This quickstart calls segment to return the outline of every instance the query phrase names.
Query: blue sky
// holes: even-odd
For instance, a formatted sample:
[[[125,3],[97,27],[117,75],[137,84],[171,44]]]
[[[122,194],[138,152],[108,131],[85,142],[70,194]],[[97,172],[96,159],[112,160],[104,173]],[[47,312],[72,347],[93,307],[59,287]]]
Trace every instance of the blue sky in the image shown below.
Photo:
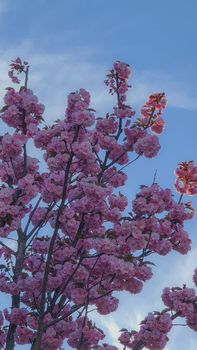
[[[101,117],[105,111],[112,111],[113,99],[109,96],[103,83],[105,73],[115,60],[123,60],[130,64],[133,70],[132,83],[133,89],[129,96],[129,101],[137,110],[151,92],[166,91],[169,103],[164,115],[166,122],[166,129],[161,138],[162,149],[158,156],[152,160],[141,160],[128,169],[128,183],[124,190],[131,201],[140,184],[150,184],[156,169],[158,169],[157,180],[163,186],[172,187],[174,179],[173,173],[177,163],[186,160],[196,159],[197,140],[196,136],[197,122],[197,52],[196,43],[197,27],[196,22],[197,4],[196,0],[148,0],[124,0],[120,1],[112,0],[58,0],[36,0],[32,1],[18,0],[0,0],[0,97],[4,94],[3,90],[8,83],[7,73],[7,65],[11,59],[20,56],[31,63],[30,85],[46,107],[45,119],[49,123],[63,115],[65,108],[66,94],[81,87],[88,89],[92,94],[92,106]],[[167,257],[157,259],[157,266],[154,270],[154,278],[145,285],[144,292],[136,297],[123,293],[120,297],[120,310],[101,321],[108,335],[108,340],[115,343],[119,327],[136,327],[147,312],[161,307],[160,296],[163,286],[180,284],[190,281],[193,269],[197,262],[197,223],[195,219],[187,224],[187,228],[193,240],[193,248],[188,256],[181,256],[173,253]],[[165,350],[195,350],[197,346],[197,335],[185,327],[175,327],[169,336],[171,340]],[[197,209],[197,200],[193,199],[194,205]]]

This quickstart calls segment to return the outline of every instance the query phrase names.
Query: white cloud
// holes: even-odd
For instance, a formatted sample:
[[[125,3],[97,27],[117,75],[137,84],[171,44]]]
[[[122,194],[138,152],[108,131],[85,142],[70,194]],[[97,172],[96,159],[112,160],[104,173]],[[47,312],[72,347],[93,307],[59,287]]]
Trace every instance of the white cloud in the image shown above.
[[[142,104],[146,100],[147,96],[154,92],[158,92],[163,91],[167,94],[168,104],[171,107],[190,110],[197,110],[197,96],[191,95],[193,94],[191,86],[185,85],[185,82],[180,80],[174,79],[174,77],[170,75],[163,72],[157,71],[142,71],[140,72],[134,72],[133,83],[133,88],[130,93],[131,102],[137,105]]]
[[[27,41],[22,44],[21,47],[11,49],[6,51],[0,59],[1,74],[0,78],[1,92],[0,94],[3,98],[3,89],[8,85],[10,85],[7,75],[7,68],[10,61],[19,55],[24,59],[29,60],[31,66],[29,80],[29,86],[33,88],[40,99],[46,106],[46,112],[47,120],[51,121],[63,116],[66,106],[66,98],[69,93],[83,87],[91,92],[92,100],[92,106],[100,113],[104,112],[104,107],[111,107],[112,98],[107,94],[107,90],[104,85],[103,81],[105,77],[106,69],[103,65],[94,63],[91,62],[91,51],[85,47],[73,49],[71,51],[64,54],[55,54],[51,53],[47,54],[32,53],[31,48],[31,44]]]
[[[66,106],[66,95],[70,92],[83,87],[90,91],[92,96],[92,107],[96,109],[99,115],[111,111],[114,103],[114,98],[109,95],[103,82],[107,70],[112,62],[107,66],[95,62],[96,50],[91,50],[87,47],[81,47],[73,48],[62,54],[57,54],[52,52],[46,53],[36,53],[31,41],[24,41],[20,46],[14,47],[4,52],[0,59],[1,75],[0,74],[1,96],[3,95],[3,89],[10,83],[7,77],[7,68],[10,61],[18,56],[29,61],[31,65],[29,82],[29,86],[33,88],[40,99],[46,106],[46,118],[48,122],[54,121],[55,119],[63,117]],[[183,82],[174,80],[173,76],[167,75],[161,72],[142,71],[140,72],[134,72],[132,83],[133,87],[129,94],[128,102],[138,107],[146,101],[148,95],[157,91],[165,91],[169,102],[169,106],[179,108],[193,110],[197,109],[197,99],[190,94],[190,87],[185,87]]]
[[[197,266],[196,258],[197,254],[197,246],[193,247],[191,251],[183,258],[184,257],[179,257],[176,261],[176,262],[170,271],[170,273],[168,279],[168,284],[172,283],[175,279],[180,286],[186,283],[188,285],[192,285],[192,278],[194,270]]]
[[[108,318],[103,318],[102,321],[102,326],[104,326],[106,328],[107,332],[108,333],[111,340],[112,345],[117,346],[121,345],[120,344],[118,340],[119,337],[121,333],[120,332],[120,328],[119,326],[113,318],[107,319]]]

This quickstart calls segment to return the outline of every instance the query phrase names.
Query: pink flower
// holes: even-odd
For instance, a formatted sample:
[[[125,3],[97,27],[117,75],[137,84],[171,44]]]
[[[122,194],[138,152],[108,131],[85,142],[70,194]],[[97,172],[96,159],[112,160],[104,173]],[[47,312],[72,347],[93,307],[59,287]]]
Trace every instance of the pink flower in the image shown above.
[[[140,139],[135,143],[134,148],[134,149],[137,154],[142,154],[147,157],[150,158],[151,158],[157,155],[158,151],[160,150],[160,146],[158,138],[156,135],[148,135]]]
[[[151,127],[151,130],[157,134],[161,134],[162,133],[164,129],[164,125],[165,123],[163,119],[163,118],[160,117],[156,119],[153,123]]]
[[[197,194],[197,166],[194,165],[194,161],[190,161],[188,162],[184,162],[180,163],[178,168],[176,169],[175,174],[177,178],[176,177],[175,187],[178,192],[182,194],[193,195]]]

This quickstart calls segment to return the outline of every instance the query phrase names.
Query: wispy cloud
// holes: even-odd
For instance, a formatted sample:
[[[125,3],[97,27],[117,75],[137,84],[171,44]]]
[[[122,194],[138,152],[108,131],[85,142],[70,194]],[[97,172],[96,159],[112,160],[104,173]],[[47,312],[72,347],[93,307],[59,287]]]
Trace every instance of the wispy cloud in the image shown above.
[[[66,95],[70,92],[83,87],[90,91],[92,96],[92,105],[100,115],[111,110],[115,99],[108,94],[103,82],[107,70],[110,66],[110,61],[108,67],[95,61],[96,51],[86,47],[79,47],[73,48],[64,53],[58,54],[50,52],[48,53],[37,53],[35,50],[31,41],[24,41],[21,45],[8,50],[1,55],[0,61],[1,73],[0,77],[1,95],[3,90],[9,82],[7,76],[7,66],[10,60],[13,59],[19,55],[23,58],[30,61],[31,67],[29,84],[39,96],[41,101],[46,105],[46,117],[49,122],[63,116],[66,104]],[[128,102],[138,108],[146,100],[147,96],[154,92],[161,91],[165,91],[169,102],[169,106],[179,108],[191,110],[197,109],[197,98],[190,93],[190,87],[185,87],[182,81],[176,81],[173,77],[162,72],[138,71],[134,73],[132,82],[133,88],[129,94]]]
[[[105,327],[108,334],[108,338],[111,344],[118,347],[120,344],[118,340],[118,339],[120,335],[120,328],[117,322],[111,317],[110,319],[104,318],[102,320],[102,326]]]
[[[118,339],[121,334],[120,330],[123,328],[127,328],[129,330],[138,330],[140,322],[144,319],[146,313],[140,311],[138,306],[136,308],[136,302],[132,310],[132,312],[128,311],[128,304],[130,307],[132,296],[128,296],[128,293],[121,293],[123,301],[122,299],[119,306],[117,311],[111,314],[103,316],[96,312],[92,313],[91,317],[95,323],[96,322],[97,326],[102,328],[106,334],[105,341],[119,348],[120,346]],[[118,297],[121,295],[118,293]]]
[[[73,49],[63,54],[55,54],[51,53],[43,54],[32,52],[30,42],[24,42],[20,47],[11,49],[4,52],[0,59],[1,75],[0,74],[1,96],[3,96],[3,89],[10,83],[7,77],[7,67],[10,60],[13,59],[19,55],[23,58],[29,61],[31,66],[29,84],[39,96],[40,100],[46,105],[46,113],[48,120],[54,120],[64,115],[66,104],[66,96],[71,92],[83,87],[91,92],[92,100],[92,105],[100,114],[104,111],[103,107],[110,106],[111,102],[111,98],[108,94],[103,82],[106,71],[106,67],[91,60],[92,51],[85,47]]]
[[[146,100],[147,96],[154,92],[164,91],[166,93],[169,105],[169,107],[172,107],[189,110],[197,110],[197,96],[194,96],[192,86],[188,86],[184,81],[177,79],[170,75],[165,72],[155,71],[138,71],[134,72],[133,83],[133,89],[130,94],[131,100],[134,104],[138,105],[142,103]]]

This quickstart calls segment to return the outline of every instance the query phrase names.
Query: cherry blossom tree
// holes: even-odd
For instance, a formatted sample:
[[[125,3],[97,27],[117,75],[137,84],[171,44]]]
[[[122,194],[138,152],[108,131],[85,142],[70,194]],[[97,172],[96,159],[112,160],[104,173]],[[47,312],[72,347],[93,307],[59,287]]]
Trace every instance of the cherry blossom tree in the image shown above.
[[[0,116],[1,120],[9,127],[9,131],[0,137],[0,292],[6,294],[10,299],[10,307],[0,311],[0,349],[13,350],[17,344],[32,350],[54,350],[63,349],[66,341],[72,349],[83,350],[117,350],[117,347],[105,343],[103,330],[97,327],[91,318],[91,311],[95,310],[104,317],[118,308],[118,299],[114,292],[126,291],[132,294],[140,293],[146,280],[152,279],[151,254],[168,255],[173,249],[181,254],[187,254],[191,247],[191,241],[184,227],[184,222],[193,218],[194,211],[186,196],[191,196],[197,194],[197,168],[192,161],[185,161],[177,166],[175,188],[179,195],[174,195],[171,190],[161,188],[154,177],[152,185],[142,185],[132,202],[128,204],[127,198],[118,189],[125,184],[127,178],[124,169],[142,157],[152,158],[157,155],[160,148],[158,135],[164,130],[164,120],[161,115],[166,105],[166,97],[164,93],[153,93],[142,107],[138,119],[127,101],[128,81],[131,71],[129,65],[118,61],[114,63],[106,78],[105,83],[111,94],[116,96],[116,104],[111,112],[102,117],[96,117],[96,112],[90,105],[90,94],[84,89],[70,93],[64,118],[55,122],[52,126],[47,126],[43,120],[44,107],[28,86],[29,64],[18,58],[10,64],[9,76],[13,83],[20,84],[20,79],[25,78],[18,90],[8,86]],[[197,332],[197,299],[195,289],[184,287],[165,288],[162,297],[165,308],[161,311],[149,313],[140,326],[139,330],[121,330],[119,340],[121,349],[139,350],[144,348],[155,350],[164,349],[175,318],[184,317],[189,328]],[[35,147],[43,153],[44,171],[37,158],[29,156],[28,148],[30,139],[34,142]],[[192,280],[197,286],[197,268]],[[16,250],[11,243],[13,239],[16,244]]]

